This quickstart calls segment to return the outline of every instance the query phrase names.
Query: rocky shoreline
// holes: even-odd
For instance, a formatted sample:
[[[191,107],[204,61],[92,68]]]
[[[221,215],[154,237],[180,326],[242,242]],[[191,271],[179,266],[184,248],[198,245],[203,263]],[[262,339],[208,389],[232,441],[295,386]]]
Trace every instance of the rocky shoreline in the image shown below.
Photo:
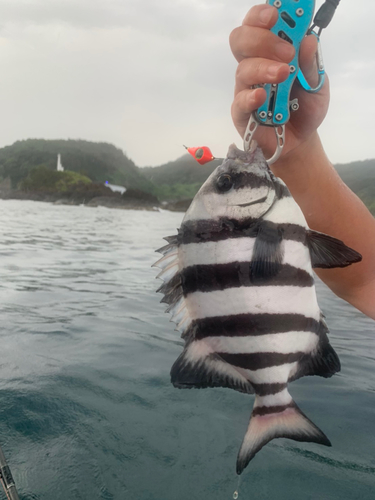
[[[181,212],[185,212],[190,204],[192,200],[184,200],[176,202],[162,203],[153,195],[136,190],[128,190],[123,195],[113,192],[107,188],[108,192],[102,193],[96,193],[92,196],[87,196],[75,192],[67,193],[55,193],[29,192],[18,190],[0,190],[0,199],[7,200],[26,200],[52,203],[56,205],[84,205],[88,207],[97,207],[102,206],[106,208],[157,211],[160,209]]]

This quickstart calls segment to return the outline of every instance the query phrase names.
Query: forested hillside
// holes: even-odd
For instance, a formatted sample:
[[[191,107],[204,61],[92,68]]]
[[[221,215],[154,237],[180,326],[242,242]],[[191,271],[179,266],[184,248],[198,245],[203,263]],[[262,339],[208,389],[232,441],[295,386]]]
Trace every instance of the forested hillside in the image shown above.
[[[206,179],[222,161],[222,159],[218,159],[202,166],[188,153],[178,159],[158,167],[147,167],[141,168],[141,172],[155,185],[155,192],[160,200],[176,200],[193,198],[200,187]]]
[[[175,184],[179,183],[186,184],[203,183],[206,179],[223,160],[221,159],[217,159],[204,165],[201,165],[196,162],[190,154],[186,154],[176,160],[160,166],[158,167],[147,167],[141,168],[141,172],[156,185],[167,184]]]
[[[222,160],[216,160],[203,166],[199,165],[188,153],[177,160],[158,167],[149,167],[141,169],[145,176],[155,184],[157,193],[160,199],[173,199],[192,198],[195,194],[201,185]],[[369,207],[373,214],[375,214],[375,159],[344,164],[340,164],[335,166],[340,176],[344,181],[364,202]]]
[[[343,180],[362,200],[368,207],[375,216],[375,159],[362,161],[354,162],[347,164],[341,164],[335,165],[335,167],[340,176]]]
[[[153,191],[153,184],[142,175],[139,168],[119,149],[109,143],[98,143],[80,140],[55,140],[29,139],[22,141],[17,141],[12,145],[0,149],[0,180],[10,178],[12,187],[17,188],[22,180],[26,178],[32,168],[42,165],[50,169],[56,169],[57,161],[57,154],[61,153],[62,163],[65,169],[84,175],[93,181],[99,183],[109,182],[149,192]]]
[[[160,201],[172,201],[187,200],[193,198],[201,185],[222,160],[218,159],[205,165],[201,166],[187,153],[175,161],[156,167],[139,168],[119,149],[109,143],[97,143],[80,140],[55,140],[29,139],[16,142],[12,145],[0,149],[0,182],[9,178],[13,189],[34,186],[34,190],[38,191],[34,185],[37,179],[36,172],[42,172],[44,179],[49,170],[44,169],[56,170],[57,156],[60,152],[64,169],[85,176],[95,183],[102,184],[106,181],[133,189],[147,192],[156,195]],[[364,201],[375,215],[375,159],[336,165],[337,171],[346,184]],[[31,184],[32,178],[28,175],[34,176]],[[36,166],[40,169],[35,171]]]

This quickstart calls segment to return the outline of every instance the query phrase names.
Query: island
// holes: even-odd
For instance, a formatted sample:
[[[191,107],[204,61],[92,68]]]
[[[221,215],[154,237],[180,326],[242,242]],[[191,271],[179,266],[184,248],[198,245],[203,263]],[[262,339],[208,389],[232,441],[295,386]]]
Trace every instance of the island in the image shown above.
[[[185,153],[178,159],[156,167],[139,167],[120,149],[111,144],[78,140],[60,140],[26,139],[0,149],[0,198],[51,202],[57,204],[85,205],[90,207],[105,206],[111,208],[145,210],[161,210],[186,211],[197,191],[207,178],[223,160],[217,159],[201,167],[190,155]],[[375,159],[335,165],[337,171],[343,180],[361,199],[375,216]]]

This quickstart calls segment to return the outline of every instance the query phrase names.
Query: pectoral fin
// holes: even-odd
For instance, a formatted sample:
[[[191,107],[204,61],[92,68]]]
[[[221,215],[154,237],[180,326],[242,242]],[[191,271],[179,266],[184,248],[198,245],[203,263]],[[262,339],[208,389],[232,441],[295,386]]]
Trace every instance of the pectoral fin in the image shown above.
[[[311,230],[308,230],[306,234],[308,248],[309,248],[312,265],[313,268],[329,268],[346,267],[362,260],[362,256],[357,252],[344,244],[342,241],[322,233]]]
[[[280,272],[283,254],[281,243],[282,239],[282,235],[280,230],[272,224],[263,221],[259,228],[254,247],[252,262],[251,281],[254,283],[258,283],[276,276]]]

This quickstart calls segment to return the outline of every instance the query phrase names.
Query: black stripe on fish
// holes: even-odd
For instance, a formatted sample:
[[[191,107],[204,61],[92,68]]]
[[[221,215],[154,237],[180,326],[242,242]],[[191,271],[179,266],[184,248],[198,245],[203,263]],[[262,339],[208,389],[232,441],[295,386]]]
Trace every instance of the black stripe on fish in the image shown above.
[[[278,393],[285,389],[288,385],[285,383],[264,383],[258,384],[252,383],[254,390],[257,395],[262,397],[265,396],[273,395]]]
[[[294,408],[296,404],[292,401],[291,403],[285,405],[271,406],[263,406],[257,407],[253,409],[252,416],[261,416],[273,414],[282,412],[289,408]]]
[[[178,286],[164,295],[160,302],[168,304],[170,306],[172,306],[177,303],[177,302],[183,295],[183,291],[181,286]],[[170,311],[165,311],[168,312]]]
[[[165,237],[164,236],[164,240],[165,240],[170,244],[177,245],[177,241],[178,235],[173,235]]]
[[[179,230],[178,241],[178,245],[194,243],[215,242],[233,238],[256,237],[258,234],[260,223],[259,219],[253,219],[249,218],[241,221],[223,218],[216,221],[212,220],[204,220],[188,221],[182,224]],[[294,224],[278,224],[268,221],[268,225],[272,226],[281,231],[283,239],[298,241],[306,245],[306,229],[300,225]]]
[[[304,352],[289,353],[285,354],[274,352],[239,353],[234,354],[230,353],[218,352],[217,354],[225,361],[234,366],[245,369],[252,370],[252,371],[281,365],[296,362],[302,359],[305,354]]]
[[[253,336],[258,336],[268,334],[274,334],[295,331],[301,331],[317,333],[321,330],[320,323],[312,318],[309,318],[299,314],[238,314],[240,315],[221,316],[205,318],[194,320],[184,336],[199,340],[207,337],[218,336],[238,337]]]
[[[212,352],[202,358],[194,359],[194,342],[196,338],[191,331],[191,337],[187,339],[185,349],[173,365],[171,372],[172,383],[177,387],[181,388],[228,387],[243,392],[249,393],[254,392],[259,396],[266,396],[279,393],[286,388],[286,380],[279,380],[281,382],[253,384],[246,379],[241,369],[257,370],[273,366],[281,366],[286,363],[297,363],[297,370],[292,370],[293,375],[289,377],[288,382],[305,375],[317,375],[325,377],[329,377],[340,369],[340,365],[337,355],[329,344],[325,325],[321,323],[319,327],[319,343],[313,352],[306,353],[302,352],[290,353],[285,354],[274,352],[258,353],[239,353],[235,354],[223,352]]]
[[[301,269],[285,264],[278,266],[279,271],[276,276],[269,277],[269,275],[261,276],[259,273],[263,265],[257,266],[257,262],[232,262],[234,263],[207,265],[196,265],[187,267],[180,272],[182,280],[182,288],[185,296],[198,291],[204,292],[208,292],[232,288],[258,286],[286,286],[311,287],[314,283],[313,277],[307,272]],[[254,269],[257,270],[255,275]]]
[[[286,197],[291,197],[291,194],[289,190],[286,185],[282,184],[279,182],[275,181],[274,184],[274,185],[276,196],[279,200]]]
[[[274,183],[269,177],[261,176],[257,175],[256,173],[244,171],[243,172],[229,171],[225,174],[230,176],[231,180],[233,184],[233,190],[239,190],[245,188],[250,188],[254,189],[262,187],[267,187],[270,189],[274,189]],[[226,194],[226,192],[223,192],[216,188],[216,183],[214,182],[213,184],[205,186],[205,193],[213,192],[219,194]],[[219,179],[222,174],[219,174],[217,178]]]
[[[270,441],[275,438],[279,438],[283,437],[303,442],[313,442],[328,446],[332,446],[326,435],[310,420],[303,413],[293,401],[284,407],[284,405],[268,407],[255,407],[250,420],[249,426],[239,452],[236,467],[237,474],[241,474],[243,470],[261,448]],[[265,419],[258,425],[262,415],[270,415]],[[288,408],[288,413],[282,414]]]
[[[175,274],[169,281],[164,283],[162,286],[158,288],[157,292],[161,292],[165,295],[161,301],[163,303],[172,304],[176,302],[183,295],[181,284],[181,278],[180,273]]]

